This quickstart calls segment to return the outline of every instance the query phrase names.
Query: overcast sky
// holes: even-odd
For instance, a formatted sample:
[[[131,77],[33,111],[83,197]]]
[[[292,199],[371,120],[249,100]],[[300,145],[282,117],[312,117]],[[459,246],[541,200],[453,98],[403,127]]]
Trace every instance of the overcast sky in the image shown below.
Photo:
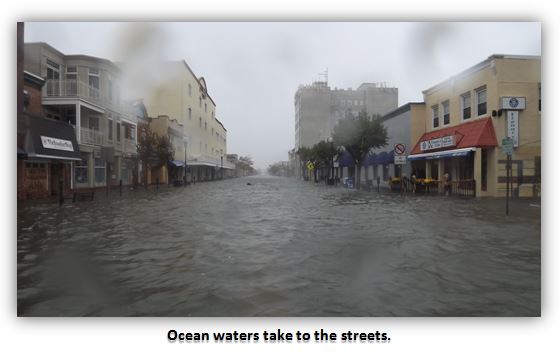
[[[422,101],[421,91],[485,59],[492,54],[541,55],[541,23],[328,23],[324,22],[302,23],[240,23],[154,23],[148,24],[126,23],[25,23],[25,42],[44,41],[66,54],[85,54],[118,61],[123,59],[131,34],[137,34],[154,51],[149,54],[161,54],[162,58],[172,60],[185,59],[197,75],[205,78],[209,93],[216,103],[216,116],[228,129],[228,153],[253,156],[257,167],[264,168],[275,161],[287,160],[287,153],[294,145],[294,95],[299,85],[310,83],[328,68],[330,87],[355,88],[364,82],[382,82],[399,88],[399,105],[413,101]]]

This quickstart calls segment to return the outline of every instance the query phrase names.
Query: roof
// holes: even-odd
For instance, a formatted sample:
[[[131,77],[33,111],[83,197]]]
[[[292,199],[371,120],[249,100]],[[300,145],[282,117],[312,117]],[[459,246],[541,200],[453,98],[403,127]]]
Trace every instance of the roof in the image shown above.
[[[108,59],[96,57],[88,55],[80,54],[65,54],[58,50],[48,43],[44,42],[27,42],[23,45],[40,45],[47,48],[56,53],[63,58],[67,60],[78,58],[86,59],[90,61],[107,64],[115,68],[120,70],[119,66],[114,62]]]
[[[383,121],[394,117],[402,113],[406,112],[410,110],[412,105],[423,105],[426,103],[422,102],[409,102],[390,112],[382,116],[381,119]]]
[[[444,128],[430,132],[425,133],[418,141],[412,150],[410,154],[418,154],[422,153],[420,146],[421,142],[448,136],[455,135],[455,145],[451,147],[438,149],[438,150],[457,149],[471,147],[493,147],[498,146],[496,136],[491,117],[485,117],[485,118],[463,123],[456,126]],[[426,150],[431,152],[434,150]]]
[[[505,59],[528,60],[532,60],[541,59],[541,56],[519,55],[493,54],[486,59],[447,79],[427,89],[422,91],[423,94],[431,93],[451,81],[457,78],[463,77],[478,71],[485,68],[489,66],[493,60],[498,59]]]

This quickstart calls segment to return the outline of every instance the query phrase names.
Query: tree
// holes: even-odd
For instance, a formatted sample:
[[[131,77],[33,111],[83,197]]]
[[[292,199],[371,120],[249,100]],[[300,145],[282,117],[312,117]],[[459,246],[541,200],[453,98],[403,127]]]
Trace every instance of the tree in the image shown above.
[[[338,155],[338,149],[334,142],[330,141],[321,141],[314,145],[312,149],[312,157],[315,161],[316,167],[327,168],[331,168],[334,158],[334,157]]]
[[[307,163],[311,161],[312,163],[313,156],[313,152],[311,148],[305,147],[301,147],[297,150],[296,154],[299,156],[300,166],[302,172],[302,176],[306,175],[306,169]]]
[[[239,157],[238,161],[236,165],[237,168],[242,171],[244,176],[247,175],[252,175],[256,174],[256,171],[253,166],[254,163],[251,157],[251,156],[246,155],[248,156],[245,156]]]
[[[142,127],[140,134],[137,144],[137,157],[142,163],[143,169],[143,173],[142,178],[145,188],[148,184],[148,177],[147,170],[158,162],[157,149],[157,135],[148,127]]]
[[[353,158],[357,171],[356,184],[358,189],[360,189],[361,171],[362,163],[365,158],[372,148],[376,149],[387,145],[387,132],[382,123],[379,115],[375,115],[370,118],[365,111],[361,111],[358,116],[354,116],[350,113],[336,125],[333,131],[333,139],[336,145],[342,146]]]

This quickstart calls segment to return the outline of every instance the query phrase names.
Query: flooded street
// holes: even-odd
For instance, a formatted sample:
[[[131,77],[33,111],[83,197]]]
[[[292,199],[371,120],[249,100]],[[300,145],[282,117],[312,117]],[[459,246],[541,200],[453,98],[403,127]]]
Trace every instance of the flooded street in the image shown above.
[[[521,201],[513,203],[511,217],[504,216],[504,201],[500,199],[468,199],[360,192],[282,178],[253,177],[197,184],[184,188],[163,187],[159,192],[140,190],[107,198],[99,192],[95,201],[63,204],[19,204],[17,220],[18,315],[30,316],[407,316],[540,316],[540,207]]]

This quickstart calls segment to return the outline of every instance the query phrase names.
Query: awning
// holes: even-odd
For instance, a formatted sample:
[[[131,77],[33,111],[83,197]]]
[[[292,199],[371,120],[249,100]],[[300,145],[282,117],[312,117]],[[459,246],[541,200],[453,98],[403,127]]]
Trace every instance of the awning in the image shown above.
[[[354,161],[351,155],[348,151],[344,150],[340,158],[339,163],[340,167],[351,167],[355,165]]]
[[[486,148],[499,146],[498,145],[492,119],[491,117],[486,117],[472,121],[463,122],[458,125],[449,127],[445,127],[423,134],[415,146],[411,151],[411,155],[421,154],[426,152],[430,152],[448,150],[456,150],[475,147]]]
[[[458,149],[443,151],[428,153],[410,155],[406,158],[409,160],[438,159],[446,158],[455,157],[467,156],[471,152],[473,152],[476,148],[465,148],[461,149]]]
[[[180,160],[171,160],[170,159],[169,164],[173,165],[177,167],[183,167],[185,166],[185,162]]]
[[[51,159],[72,160],[77,161],[81,161],[80,153],[74,129],[71,125],[60,121],[25,114],[24,116],[29,122],[29,128],[26,135],[25,148],[29,157]]]

